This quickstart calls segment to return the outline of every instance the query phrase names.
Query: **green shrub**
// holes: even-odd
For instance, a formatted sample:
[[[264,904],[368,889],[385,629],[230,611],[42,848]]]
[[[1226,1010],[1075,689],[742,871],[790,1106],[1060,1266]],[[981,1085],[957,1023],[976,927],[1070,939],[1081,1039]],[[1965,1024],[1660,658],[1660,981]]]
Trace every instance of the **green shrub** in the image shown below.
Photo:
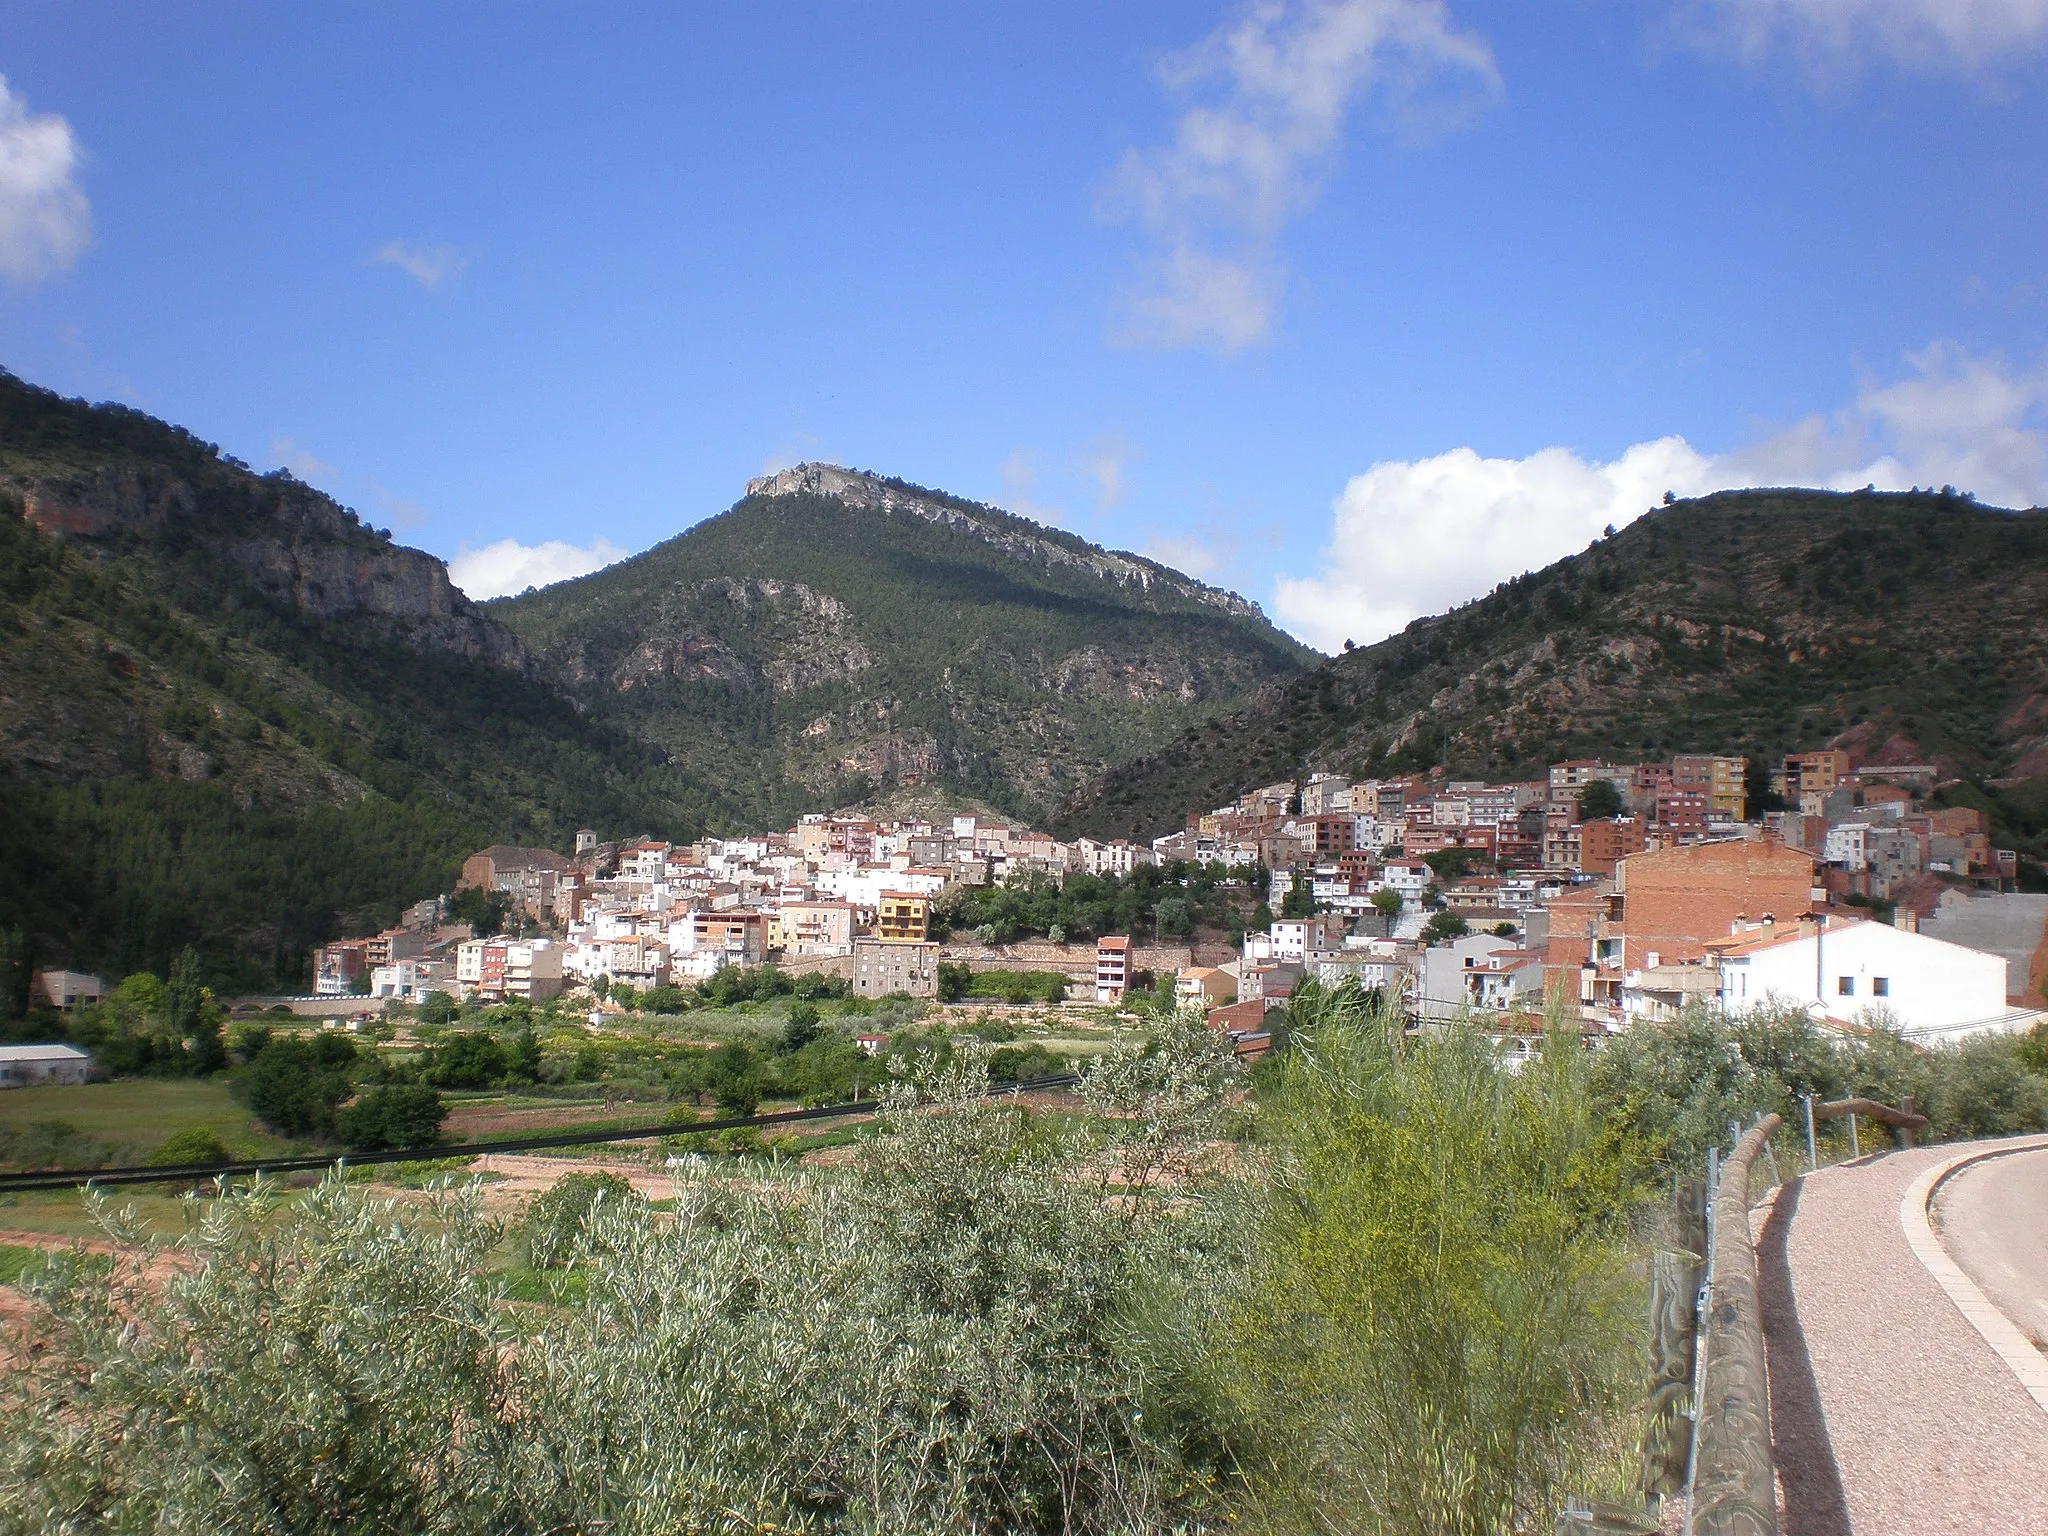
[[[506,1075],[509,1063],[505,1048],[495,1036],[485,1031],[462,1031],[445,1036],[433,1051],[425,1073],[427,1081],[437,1087],[474,1090],[493,1086]]]
[[[337,1116],[337,1130],[351,1150],[365,1152],[432,1147],[439,1141],[447,1110],[439,1092],[425,1084],[398,1083],[372,1088]]]
[[[1432,914],[1425,923],[1422,932],[1422,941],[1429,946],[1439,945],[1468,935],[1470,925],[1462,915],[1446,911]]]
[[[821,1014],[817,1007],[808,1002],[799,1002],[792,1005],[787,1014],[779,1048],[782,1053],[791,1054],[801,1050],[820,1035]]]
[[[309,1036],[289,1035],[263,1038],[250,1064],[237,1075],[233,1089],[268,1128],[283,1136],[323,1139],[334,1134],[336,1107],[349,1096],[357,1056],[353,1044],[343,1036],[323,1032]]]
[[[607,1171],[580,1171],[567,1174],[530,1202],[523,1224],[523,1242],[530,1264],[536,1268],[558,1268],[573,1262],[586,1238],[588,1223],[604,1203],[644,1205],[627,1178]]]
[[[1670,1021],[1638,1024],[1602,1045],[1594,1063],[1594,1091],[1608,1111],[1632,1125],[1655,1156],[1672,1168],[1699,1170],[1710,1145],[1728,1146],[1731,1124],[1749,1125],[1758,1114],[1778,1113],[1788,1125],[1801,1125],[1803,1095],[1821,1101],[1855,1095],[1900,1107],[1910,1095],[1939,1139],[2006,1134],[2048,1127],[2048,1083],[2025,1069],[2027,1042],[1998,1036],[1930,1050],[1918,1049],[1888,1027],[1848,1039],[1823,1029],[1796,1005],[1761,1007],[1731,1016],[1696,1007]]]
[[[233,1152],[211,1128],[194,1126],[179,1131],[170,1136],[143,1161],[150,1167],[208,1166],[228,1163],[235,1160]]]
[[[992,1082],[1014,1082],[1064,1073],[1073,1069],[1073,1058],[1036,1043],[1024,1046],[1008,1046],[995,1049],[988,1058],[988,1073]]]
[[[1935,1054],[1931,1086],[1923,1107],[1935,1136],[1943,1139],[2001,1136],[2048,1129],[2048,1083],[2023,1068],[2013,1041],[2003,1038],[1981,1038]]]
[[[1271,1469],[1262,1482],[1275,1527],[1469,1536],[1547,1527],[1564,1494],[1591,1491],[1639,1396],[1639,1294],[1628,1273],[1625,1227],[1639,1194],[1634,1155],[1590,1094],[1576,1032],[1557,1024],[1543,1053],[1518,1075],[1503,1070],[1487,1040],[1458,1025],[1435,1037],[1404,1040],[1400,1015],[1345,987],[1303,1019],[1260,1120],[1277,1177],[1251,1191],[1249,1274],[1223,1298],[1198,1369],[1210,1394],[1237,1406],[1236,1455]]]

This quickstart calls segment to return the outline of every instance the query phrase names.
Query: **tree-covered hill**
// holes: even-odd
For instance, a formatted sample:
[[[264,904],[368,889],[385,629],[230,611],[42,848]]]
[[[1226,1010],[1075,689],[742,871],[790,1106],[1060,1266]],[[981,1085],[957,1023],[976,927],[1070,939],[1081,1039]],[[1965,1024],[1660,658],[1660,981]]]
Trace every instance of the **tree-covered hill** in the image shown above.
[[[1314,659],[1240,599],[995,510],[861,475],[761,486],[730,512],[610,572],[485,608],[455,589],[444,566],[281,471],[261,476],[190,433],[125,407],[67,400],[0,372],[0,933],[25,932],[41,963],[162,971],[185,944],[199,945],[216,980],[300,985],[311,945],[391,919],[403,904],[448,888],[464,854],[491,841],[566,843],[578,826],[688,840],[708,830],[751,829],[904,787],[969,796],[1029,815],[1108,762],[1154,746]]]
[[[393,916],[403,903],[447,889],[463,855],[490,840],[562,841],[579,825],[695,832],[716,800],[535,677],[522,646],[453,588],[439,559],[398,545],[322,495],[282,474],[259,476],[187,433],[125,408],[69,401],[0,374],[0,896],[0,929],[24,929],[43,962],[161,971],[184,944],[199,944],[219,979],[300,984],[310,944]]]
[[[1269,688],[1239,713],[1200,724],[1164,749],[1115,767],[1074,795],[1054,824],[1064,834],[1155,836],[1255,785],[1318,769],[1373,775],[1443,768],[1451,777],[1529,778],[1557,759],[1727,750],[1765,759],[1838,741],[1928,755],[1958,777],[2031,781],[2048,776],[2048,512],[2001,512],[1956,495],[1763,491],[1725,493],[1664,506],[1583,552],[1505,584],[1483,598]]]
[[[1159,745],[1317,659],[1246,602],[1138,557],[1101,550],[1068,533],[897,481],[809,464],[754,484],[736,507],[633,559],[592,576],[488,606],[489,614],[521,637],[541,668],[602,717],[659,746],[679,767],[726,787],[758,824],[902,783],[947,784],[1026,816],[1038,816],[1107,764]]]

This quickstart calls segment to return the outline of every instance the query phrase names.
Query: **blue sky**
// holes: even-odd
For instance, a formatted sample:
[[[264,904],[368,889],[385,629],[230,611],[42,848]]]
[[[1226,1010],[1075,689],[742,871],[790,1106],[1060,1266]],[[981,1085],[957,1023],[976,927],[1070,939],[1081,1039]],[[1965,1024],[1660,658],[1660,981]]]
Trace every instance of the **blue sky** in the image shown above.
[[[808,457],[876,469],[1043,518],[1243,591],[1314,645],[1368,640],[1571,550],[1662,496],[1750,483],[1953,484],[2004,504],[2048,501],[2048,120],[2037,110],[2048,57],[2048,0],[1340,0],[1262,4],[679,6],[14,4],[0,44],[0,364],[63,393],[125,401],[188,426],[261,469],[283,463],[411,542],[447,556],[479,595],[641,549],[731,505],[749,476]]]

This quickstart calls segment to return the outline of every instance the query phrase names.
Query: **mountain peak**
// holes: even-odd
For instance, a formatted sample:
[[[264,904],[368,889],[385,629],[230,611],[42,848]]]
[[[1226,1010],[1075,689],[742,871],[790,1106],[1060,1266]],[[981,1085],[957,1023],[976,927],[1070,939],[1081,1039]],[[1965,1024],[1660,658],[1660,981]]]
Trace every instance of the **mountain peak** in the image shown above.
[[[748,481],[745,488],[746,497],[771,497],[807,494],[835,497],[856,505],[877,505],[886,503],[890,487],[884,477],[827,463],[807,461]]]
[[[1260,606],[1234,593],[1207,585],[1159,563],[1131,553],[1103,549],[1078,536],[986,504],[975,503],[873,473],[820,462],[807,462],[746,482],[747,499],[813,495],[839,500],[849,507],[907,514],[981,539],[1016,557],[1085,570],[1099,577],[1148,592],[1158,584],[1179,595],[1240,617],[1266,621]]]

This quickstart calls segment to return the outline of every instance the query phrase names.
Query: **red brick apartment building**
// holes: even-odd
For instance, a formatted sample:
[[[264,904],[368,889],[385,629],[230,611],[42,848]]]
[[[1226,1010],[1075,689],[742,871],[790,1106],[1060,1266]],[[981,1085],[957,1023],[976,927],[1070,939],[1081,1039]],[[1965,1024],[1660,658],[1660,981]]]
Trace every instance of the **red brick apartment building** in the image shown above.
[[[1616,864],[1612,890],[1572,892],[1549,903],[1550,925],[1545,965],[1547,986],[1595,1005],[1613,1002],[1626,971],[1705,958],[1709,942],[1727,937],[1738,919],[1789,922],[1825,901],[1814,856],[1767,839],[1703,843],[1628,855]]]

